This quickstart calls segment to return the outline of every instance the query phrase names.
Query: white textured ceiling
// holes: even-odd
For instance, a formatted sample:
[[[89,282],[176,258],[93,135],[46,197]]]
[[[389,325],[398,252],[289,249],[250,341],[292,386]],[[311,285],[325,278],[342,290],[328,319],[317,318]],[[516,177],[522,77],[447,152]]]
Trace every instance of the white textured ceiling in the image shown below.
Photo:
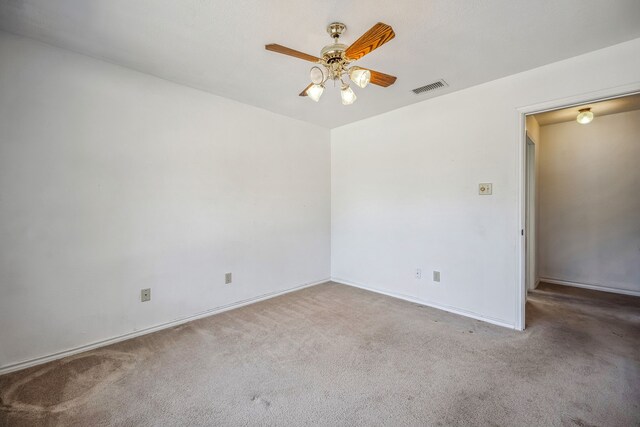
[[[640,94],[633,95],[617,98],[561,109],[540,113],[534,115],[540,126],[544,126],[564,122],[575,121],[580,109],[589,107],[594,114],[594,120],[600,117],[612,114],[616,114],[629,111],[640,110]]]
[[[423,100],[625,41],[640,37],[640,0],[414,0],[398,1],[236,0],[0,0],[0,28],[102,59],[281,114],[332,128]],[[328,87],[318,104],[297,95],[308,83],[308,73],[311,63],[266,51],[264,44],[277,43],[314,55],[331,40],[324,31],[327,24],[337,20],[345,23],[348,29],[341,40],[348,45],[379,20],[392,25],[397,37],[360,61],[359,65],[398,76],[396,84],[386,89],[371,85],[364,89],[355,88],[359,100],[351,106],[341,106],[338,89]],[[442,78],[451,85],[434,93],[416,96],[410,90]]]

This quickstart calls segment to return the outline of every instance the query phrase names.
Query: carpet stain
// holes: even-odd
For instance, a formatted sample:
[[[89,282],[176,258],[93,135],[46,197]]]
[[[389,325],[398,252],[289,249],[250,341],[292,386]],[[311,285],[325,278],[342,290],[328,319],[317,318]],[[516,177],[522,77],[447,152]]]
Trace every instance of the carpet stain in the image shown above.
[[[251,397],[251,401],[256,403],[262,406],[266,409],[267,409],[271,406],[271,402],[270,401],[265,399],[258,395],[254,395]]]
[[[53,413],[68,410],[82,403],[99,390],[123,377],[136,363],[136,355],[108,350],[100,350],[69,357],[35,369],[30,373],[0,392],[1,406],[3,410],[36,413]]]
[[[579,418],[571,418],[571,421],[573,425],[576,425],[580,427],[599,427],[597,426],[589,423]]]

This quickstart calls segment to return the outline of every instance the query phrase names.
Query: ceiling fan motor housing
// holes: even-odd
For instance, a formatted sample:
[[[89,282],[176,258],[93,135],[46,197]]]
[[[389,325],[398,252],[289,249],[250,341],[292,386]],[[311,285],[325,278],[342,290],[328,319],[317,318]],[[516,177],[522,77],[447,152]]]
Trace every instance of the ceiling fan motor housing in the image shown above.
[[[330,36],[334,38],[334,43],[326,46],[321,50],[321,55],[324,63],[332,72],[334,80],[336,78],[335,73],[341,71],[347,65],[343,63],[348,60],[345,55],[345,52],[348,46],[339,42],[339,38],[346,29],[346,25],[339,22],[335,22],[328,25],[327,32]]]
[[[341,61],[345,59],[345,55],[344,53],[347,48],[348,47],[344,44],[339,43],[335,43],[330,45],[325,46],[321,51],[322,58],[329,64]]]

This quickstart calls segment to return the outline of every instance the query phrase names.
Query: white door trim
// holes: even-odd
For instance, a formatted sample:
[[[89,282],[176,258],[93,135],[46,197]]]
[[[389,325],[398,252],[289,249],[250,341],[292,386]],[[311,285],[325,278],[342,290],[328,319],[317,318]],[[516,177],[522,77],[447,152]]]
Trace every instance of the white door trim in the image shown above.
[[[526,217],[525,240],[527,255],[526,265],[527,275],[526,291],[534,289],[535,287],[537,275],[536,256],[536,193],[537,179],[535,166],[536,162],[536,142],[532,140],[530,135],[527,135],[526,152],[525,151],[527,165],[526,174],[527,183],[526,184],[526,208],[527,206]]]
[[[516,118],[518,122],[516,140],[518,144],[518,161],[517,166],[519,183],[518,196],[519,228],[517,232],[519,237],[518,276],[515,309],[516,316],[515,329],[524,330],[525,326],[526,280],[526,248],[524,232],[526,221],[526,124],[526,115],[564,108],[587,103],[601,101],[640,93],[640,81],[630,84],[601,90],[521,107],[516,109]]]

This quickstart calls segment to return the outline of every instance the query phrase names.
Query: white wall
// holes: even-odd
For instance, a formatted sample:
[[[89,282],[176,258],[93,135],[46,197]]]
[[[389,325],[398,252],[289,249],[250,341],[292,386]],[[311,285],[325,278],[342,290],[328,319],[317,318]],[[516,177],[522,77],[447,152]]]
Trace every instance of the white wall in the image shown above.
[[[516,108],[638,82],[640,78],[640,38],[632,41],[416,104],[332,130],[332,276],[338,280],[416,299],[503,324],[516,325],[516,307],[518,302],[520,221],[519,212],[519,117]],[[493,196],[478,196],[478,185],[482,182],[493,182]],[[437,284],[431,281],[431,270],[441,270],[443,280]],[[417,266],[424,270],[420,281],[413,277]]]
[[[253,297],[327,279],[330,275],[330,136],[328,130],[76,54],[0,32],[0,367],[131,332]],[[140,303],[140,288],[152,287],[152,302]],[[233,272],[234,284],[224,286],[224,272]]]
[[[539,218],[539,260],[541,277],[625,291],[631,291],[640,295],[640,110],[595,118],[589,125],[581,125],[574,121],[541,127],[541,142]]]
[[[533,144],[533,169],[530,173],[527,169],[527,179],[531,180],[533,189],[534,197],[527,200],[527,215],[531,216],[530,223],[526,224],[525,228],[530,228],[526,231],[527,259],[528,289],[536,289],[538,282],[538,278],[537,253],[538,249],[536,244],[539,224],[539,186],[536,179],[539,175],[540,126],[534,115],[530,115],[526,117],[526,134]],[[531,167],[528,160],[527,168]],[[530,191],[528,186],[527,191]]]

